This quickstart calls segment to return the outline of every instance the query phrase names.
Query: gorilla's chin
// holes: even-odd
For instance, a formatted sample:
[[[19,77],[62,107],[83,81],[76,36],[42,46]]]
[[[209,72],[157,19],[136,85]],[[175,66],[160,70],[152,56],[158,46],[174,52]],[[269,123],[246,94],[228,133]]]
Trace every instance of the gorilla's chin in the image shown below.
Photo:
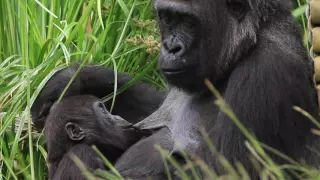
[[[204,78],[198,76],[197,70],[198,69],[196,64],[191,62],[197,62],[193,56],[188,56],[180,57],[176,55],[167,54],[163,53],[160,53],[159,66],[162,73],[165,78],[169,84],[183,90],[187,92],[195,92],[202,91],[204,88]]]
[[[201,92],[205,88],[204,79],[196,76],[196,72],[191,68],[185,68],[178,71],[163,71],[162,69],[162,73],[167,81],[170,85],[178,88],[186,92],[194,93],[197,92]]]

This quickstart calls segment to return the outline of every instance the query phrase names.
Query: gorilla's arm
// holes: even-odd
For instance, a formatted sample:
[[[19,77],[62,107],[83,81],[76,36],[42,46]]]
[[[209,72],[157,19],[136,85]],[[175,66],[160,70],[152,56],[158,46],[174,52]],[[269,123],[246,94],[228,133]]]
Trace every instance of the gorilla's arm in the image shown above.
[[[132,123],[136,123],[146,117],[158,108],[166,96],[166,92],[158,91],[148,85],[141,82],[138,82],[117,96],[113,113],[121,116],[128,121]],[[113,92],[114,90],[114,71],[100,66],[85,66],[80,72],[66,92],[64,97],[85,94],[90,94],[101,98]],[[33,104],[31,110],[33,122],[38,127],[42,129],[45,117],[48,113],[51,106],[60,96],[79,66],[78,63],[72,66],[57,72],[46,84]],[[118,82],[117,87],[119,88],[129,82],[133,78],[124,73],[117,73]],[[111,103],[108,101],[107,105]]]
[[[296,159],[301,158],[301,154],[308,154],[306,146],[312,144],[312,139],[317,138],[309,131],[314,125],[300,113],[294,110],[292,106],[298,106],[310,113],[313,117],[317,117],[317,102],[316,93],[312,79],[312,70],[309,61],[305,61],[307,53],[301,47],[301,54],[295,53],[290,54],[281,52],[282,51],[290,52],[289,47],[281,46],[270,40],[263,42],[261,39],[261,46],[252,52],[251,56],[237,65],[230,76],[226,90],[223,96],[237,116],[247,129],[254,133],[258,139],[271,146],[276,148],[287,155]],[[229,160],[236,159],[243,163],[247,168],[251,164],[243,154],[246,148],[243,145],[244,137],[238,128],[234,128],[232,132],[226,132],[225,129],[234,125],[230,119],[224,114],[220,114],[217,121],[218,126],[212,136],[215,142],[219,142],[219,139],[238,139],[232,146],[237,148],[232,148],[227,144],[222,144],[219,148],[224,154],[228,154]],[[311,159],[305,159],[309,164]]]
[[[121,175],[126,178],[127,177],[134,179],[148,179],[149,176],[152,179],[166,179],[166,174],[163,159],[159,152],[155,147],[155,145],[159,145],[163,149],[171,152],[173,148],[173,143],[170,130],[166,127],[162,128],[155,133],[147,138],[141,140],[131,147],[119,158],[114,166]]]
[[[158,91],[149,85],[141,82],[137,82],[122,93],[116,97],[116,102],[114,108],[113,114],[121,115],[121,117],[134,124],[138,122],[157,110],[166,97],[166,92],[162,91]],[[80,75],[83,88],[83,93],[90,94],[100,97],[106,96],[114,91],[114,71],[98,66],[93,67],[86,67],[82,70]],[[131,76],[125,73],[118,73],[117,77],[118,81],[118,89],[122,86],[129,82],[132,78]],[[106,106],[110,106],[112,100],[110,100]]]

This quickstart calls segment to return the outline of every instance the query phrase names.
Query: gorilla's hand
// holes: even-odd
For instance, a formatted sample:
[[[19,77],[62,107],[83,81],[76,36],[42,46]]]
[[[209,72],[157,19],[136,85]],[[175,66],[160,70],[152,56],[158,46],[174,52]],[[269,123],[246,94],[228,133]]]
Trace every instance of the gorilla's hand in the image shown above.
[[[138,82],[131,86],[119,95],[117,95],[116,102],[113,109],[113,113],[119,115],[131,123],[135,123],[141,120],[155,111],[164,100],[166,93],[158,91],[146,84]],[[78,95],[89,94],[101,98],[106,96],[114,91],[115,79],[115,75],[113,70],[101,66],[91,65],[83,67],[79,72],[74,80],[68,88],[63,97]],[[65,88],[80,66],[79,64],[74,64],[74,65],[58,72],[48,81],[33,104],[31,110],[33,122],[37,128],[41,129],[43,128],[45,119],[52,105],[60,96]],[[119,88],[129,82],[132,78],[131,76],[125,73],[117,73],[117,87]],[[108,101],[105,106],[110,107],[110,103]]]

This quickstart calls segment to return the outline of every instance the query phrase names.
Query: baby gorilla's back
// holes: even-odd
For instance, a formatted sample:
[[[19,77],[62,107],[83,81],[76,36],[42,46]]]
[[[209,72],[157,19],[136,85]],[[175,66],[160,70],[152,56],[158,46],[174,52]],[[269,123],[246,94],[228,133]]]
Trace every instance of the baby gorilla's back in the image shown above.
[[[143,134],[132,128],[132,124],[126,121],[118,116],[114,116],[109,113],[102,102],[97,97],[86,95],[65,98],[59,103],[55,103],[52,107],[46,119],[45,126],[45,138],[47,142],[48,154],[48,160],[50,165],[49,174],[49,179],[66,179],[70,180],[75,179],[85,179],[77,165],[74,162],[71,157],[72,154],[78,157],[91,172],[97,169],[105,169],[101,159],[92,148],[94,144],[104,155],[109,161],[114,162],[132,145],[143,137]]]
[[[58,166],[55,172],[50,179],[53,180],[86,180],[87,178],[83,175],[78,166],[71,157],[76,157],[80,159],[81,160],[83,164],[85,164],[89,171],[94,171],[98,169],[106,170],[104,169],[106,169],[101,158],[98,155],[90,146],[82,144],[78,144],[80,145],[76,145],[69,150],[63,157],[58,165]]]

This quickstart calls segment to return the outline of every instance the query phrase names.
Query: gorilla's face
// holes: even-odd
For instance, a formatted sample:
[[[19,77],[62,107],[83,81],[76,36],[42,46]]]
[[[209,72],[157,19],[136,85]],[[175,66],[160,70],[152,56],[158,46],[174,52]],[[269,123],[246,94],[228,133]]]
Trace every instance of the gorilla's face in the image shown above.
[[[239,59],[241,55],[251,48],[256,41],[256,24],[258,20],[250,10],[251,3],[247,0],[154,0],[154,8],[158,17],[158,21],[162,39],[162,44],[159,63],[162,72],[170,84],[189,91],[198,91],[204,88],[204,79],[208,78],[213,81],[217,80]]]
[[[51,107],[50,112],[46,119],[45,137],[48,142],[68,142],[70,145],[75,144],[81,144],[96,145],[100,150],[103,149],[111,150],[115,149],[121,151],[126,149],[141,138],[144,135],[139,133],[132,127],[132,124],[118,116],[113,115],[109,113],[103,103],[96,97],[89,95],[81,95],[77,96],[73,96],[65,98],[59,103],[56,103]]]

